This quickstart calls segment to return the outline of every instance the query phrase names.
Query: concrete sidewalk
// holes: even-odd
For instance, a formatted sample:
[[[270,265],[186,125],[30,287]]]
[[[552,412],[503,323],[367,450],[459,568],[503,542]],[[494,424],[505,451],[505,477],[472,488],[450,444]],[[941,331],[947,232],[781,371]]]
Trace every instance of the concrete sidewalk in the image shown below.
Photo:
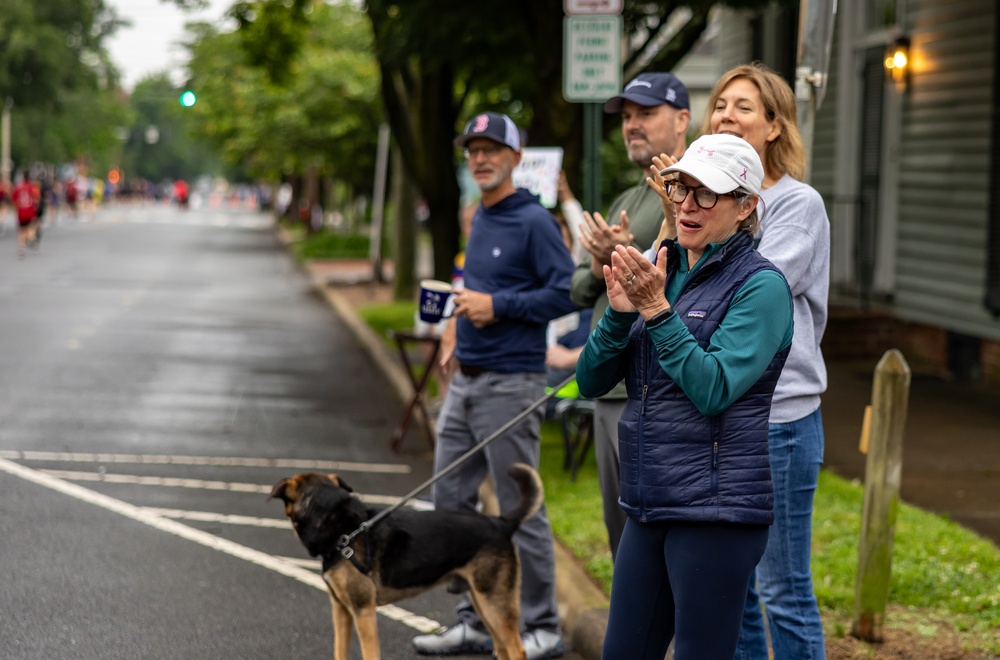
[[[912,375],[908,417],[904,441],[902,498],[909,503],[942,514],[1000,544],[1000,387],[952,383],[938,374],[911,365]],[[857,450],[865,406],[871,402],[871,389],[876,359],[832,359],[828,359],[829,385],[822,404],[826,438],[825,468],[847,478],[864,479],[865,457]],[[557,596],[566,636],[574,652],[588,660],[599,659],[607,622],[607,599],[568,552],[557,544]],[[381,341],[355,313],[353,304],[331,283],[329,266],[316,265],[309,270],[316,286],[397,389],[402,400],[408,400],[412,390],[407,377]],[[839,332],[834,320],[827,334]]]

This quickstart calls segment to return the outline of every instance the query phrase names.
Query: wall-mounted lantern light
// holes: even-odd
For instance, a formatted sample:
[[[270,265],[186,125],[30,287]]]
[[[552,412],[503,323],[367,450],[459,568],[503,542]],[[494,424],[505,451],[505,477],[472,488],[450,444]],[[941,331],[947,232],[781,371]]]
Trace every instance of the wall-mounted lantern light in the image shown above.
[[[900,37],[887,46],[884,63],[887,77],[891,78],[895,83],[898,90],[905,91],[908,81],[909,74],[910,46],[910,40],[906,37]]]

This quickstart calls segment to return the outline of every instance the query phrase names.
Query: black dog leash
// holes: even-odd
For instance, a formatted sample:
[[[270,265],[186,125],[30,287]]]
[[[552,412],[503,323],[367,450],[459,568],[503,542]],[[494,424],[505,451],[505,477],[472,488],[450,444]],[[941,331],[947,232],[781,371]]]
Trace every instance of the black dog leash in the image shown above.
[[[560,390],[576,378],[574,373],[530,405],[509,421],[431,478],[418,486],[396,503],[382,510],[370,519],[364,522],[355,530],[349,534],[342,535],[337,544],[337,549],[342,556],[350,561],[362,573],[367,574],[370,569],[362,564],[355,556],[354,550],[350,547],[350,543],[359,535],[365,533],[386,517],[400,508],[414,497],[457,468],[488,445],[530,414],[534,410],[548,401]]]

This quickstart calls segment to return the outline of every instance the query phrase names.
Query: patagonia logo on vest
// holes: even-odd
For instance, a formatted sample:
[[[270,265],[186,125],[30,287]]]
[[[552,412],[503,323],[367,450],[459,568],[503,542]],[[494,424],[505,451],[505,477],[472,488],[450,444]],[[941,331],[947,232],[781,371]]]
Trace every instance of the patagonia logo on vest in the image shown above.
[[[689,310],[686,315],[687,318],[693,318],[702,319],[707,318],[708,312],[704,310]]]

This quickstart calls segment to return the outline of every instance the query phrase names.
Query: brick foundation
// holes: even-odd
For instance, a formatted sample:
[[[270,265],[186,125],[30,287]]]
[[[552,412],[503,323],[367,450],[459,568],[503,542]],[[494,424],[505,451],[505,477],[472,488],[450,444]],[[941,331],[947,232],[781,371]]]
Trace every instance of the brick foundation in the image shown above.
[[[934,372],[943,375],[948,375],[948,332],[943,329],[898,320],[883,312],[873,311],[865,312],[853,309],[831,307],[822,346],[826,359],[863,359],[878,360],[888,349],[897,348],[902,352],[912,368],[919,364],[919,370]],[[1000,384],[1000,342],[982,340],[982,361],[983,381]]]

